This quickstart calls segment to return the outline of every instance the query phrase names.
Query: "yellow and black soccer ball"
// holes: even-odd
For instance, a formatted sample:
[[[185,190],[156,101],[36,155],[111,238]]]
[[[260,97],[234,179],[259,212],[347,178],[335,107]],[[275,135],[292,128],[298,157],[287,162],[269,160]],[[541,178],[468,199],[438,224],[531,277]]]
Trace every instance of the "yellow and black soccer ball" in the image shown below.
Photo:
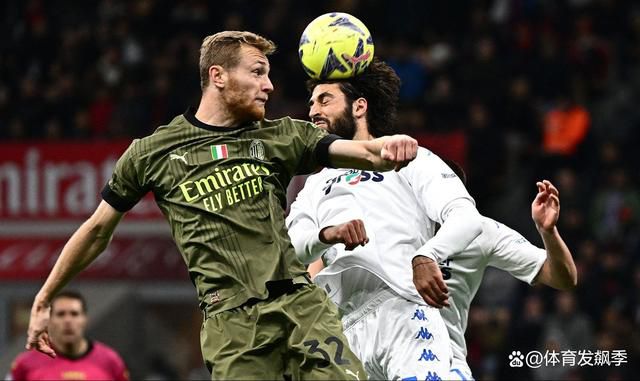
[[[338,79],[352,77],[359,74],[366,69],[373,59],[374,53],[374,44],[368,28],[358,19],[350,14],[334,12],[322,15],[313,20],[305,29],[301,37],[299,45],[299,57],[305,71],[313,79]]]

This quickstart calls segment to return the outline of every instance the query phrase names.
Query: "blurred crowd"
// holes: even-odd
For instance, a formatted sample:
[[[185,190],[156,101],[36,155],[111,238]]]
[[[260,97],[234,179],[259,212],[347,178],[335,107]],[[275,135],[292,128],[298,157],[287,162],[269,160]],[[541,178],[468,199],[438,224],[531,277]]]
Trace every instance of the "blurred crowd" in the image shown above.
[[[314,17],[331,10],[353,13],[370,27],[378,56],[393,66],[403,80],[399,127],[436,152],[453,156],[467,170],[470,191],[482,213],[500,220],[522,232],[532,243],[541,244],[529,215],[529,205],[535,194],[535,180],[549,178],[559,188],[562,208],[558,227],[574,255],[579,273],[579,286],[575,291],[563,293],[539,287],[529,287],[499,273],[490,272],[471,312],[468,331],[469,361],[477,379],[524,377],[536,379],[629,379],[640,362],[640,176],[640,156],[636,151],[640,136],[640,72],[640,3],[620,0],[518,0],[468,1],[356,0],[303,2],[291,0],[255,1],[154,0],[44,1],[5,1],[0,7],[2,38],[0,45],[0,137],[3,142],[79,140],[144,136],[199,101],[198,51],[202,37],[220,30],[252,30],[274,40],[280,48],[272,58],[272,80],[276,88],[267,105],[268,116],[307,117],[305,77],[297,58],[297,43],[302,30]],[[508,367],[508,355],[514,350],[627,350],[628,364],[621,366],[559,366],[534,369]]]

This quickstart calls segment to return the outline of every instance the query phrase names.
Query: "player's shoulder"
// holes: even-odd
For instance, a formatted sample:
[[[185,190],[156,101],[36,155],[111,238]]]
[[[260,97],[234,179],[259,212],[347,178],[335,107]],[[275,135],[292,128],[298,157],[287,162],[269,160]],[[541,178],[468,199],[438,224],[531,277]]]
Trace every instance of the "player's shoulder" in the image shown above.
[[[166,141],[175,142],[177,135],[183,135],[186,129],[192,129],[195,131],[199,131],[199,129],[191,124],[183,114],[181,114],[173,118],[169,123],[158,126],[152,133],[141,138],[134,140],[141,145],[149,144],[151,145]]]
[[[313,135],[318,132],[319,128],[312,123],[308,121],[292,118],[288,116],[276,119],[266,119],[256,122],[258,128],[252,133],[256,133],[264,139],[271,139],[281,141],[286,141],[290,142],[299,137],[307,137]]]
[[[99,351],[105,353],[116,353],[114,349],[108,345],[102,342],[94,340],[92,343],[93,343],[93,347],[95,351]]]
[[[279,118],[275,119],[262,119],[259,123],[262,128],[267,128],[271,127],[278,128],[297,128],[301,127],[314,128],[318,128],[311,122],[299,119],[293,118],[289,116]]]
[[[161,139],[176,134],[183,133],[185,129],[192,128],[196,131],[198,131],[194,125],[190,122],[184,114],[181,114],[174,117],[169,123],[158,126],[152,133],[144,137],[139,139],[143,141],[151,141]]]
[[[488,217],[482,216],[482,226],[483,230],[481,235],[486,246],[491,246],[488,250],[489,252],[493,252],[495,248],[501,247],[505,247],[505,245],[518,244],[526,242],[526,239],[519,233],[513,229],[502,223]]]
[[[483,235],[485,231],[489,234],[492,234],[494,238],[498,236],[510,235],[515,234],[519,235],[521,234],[503,223],[489,217],[483,216],[482,215]]]
[[[489,239],[493,238],[504,231],[505,225],[489,217],[482,215],[481,218],[482,232],[481,234],[485,235]]]
[[[111,347],[101,342],[97,341],[93,341],[93,350],[95,354],[108,359],[116,361],[122,361],[120,355]]]
[[[163,153],[170,147],[174,146],[183,136],[184,128],[189,128],[189,125],[180,126],[172,121],[170,124],[164,125],[157,128],[152,134],[139,138],[133,139],[127,150],[127,154],[136,159],[142,159],[152,157],[156,154]],[[174,121],[179,118],[177,116]]]
[[[37,351],[33,350],[28,350],[30,351],[25,351],[19,354],[14,360],[12,364],[12,369],[19,367],[28,367],[32,364],[40,363],[44,360],[48,359],[49,357]]]
[[[440,167],[440,164],[444,165],[444,163],[440,157],[428,149],[423,147],[419,146],[417,150],[417,154],[415,159],[411,161],[408,165],[400,170],[400,173],[406,173],[408,172],[424,174],[430,173],[431,174],[438,173],[442,172],[443,167]]]
[[[436,154],[430,150],[424,147],[419,146],[417,150],[417,154],[415,160],[409,163],[409,165],[420,165],[420,161],[424,163],[426,161],[432,162],[435,161],[443,163],[442,159]]]
[[[430,157],[432,156],[437,157],[437,155],[427,148],[420,146],[418,146],[417,151],[417,155],[421,157]]]

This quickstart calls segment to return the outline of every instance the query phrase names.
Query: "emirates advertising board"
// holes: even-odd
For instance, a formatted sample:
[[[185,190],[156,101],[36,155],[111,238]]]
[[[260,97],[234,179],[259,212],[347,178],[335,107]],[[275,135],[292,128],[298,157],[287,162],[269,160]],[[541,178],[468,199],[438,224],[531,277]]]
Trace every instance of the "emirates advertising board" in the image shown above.
[[[0,144],[0,281],[15,280],[44,280],[69,237],[91,214],[101,200],[100,192],[110,177],[117,159],[129,145],[130,141],[89,142]],[[169,279],[186,279],[186,271],[179,254],[171,239],[168,225],[154,201],[152,194],[148,194],[122,220],[109,247],[80,277],[87,279],[107,279],[112,278],[138,280]]]

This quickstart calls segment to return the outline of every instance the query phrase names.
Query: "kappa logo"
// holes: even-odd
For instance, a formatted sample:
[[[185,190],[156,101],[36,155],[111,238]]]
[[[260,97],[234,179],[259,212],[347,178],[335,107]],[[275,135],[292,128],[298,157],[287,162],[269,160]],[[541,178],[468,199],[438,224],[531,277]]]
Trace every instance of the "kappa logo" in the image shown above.
[[[185,156],[189,153],[187,152],[183,153],[185,154],[180,155],[176,154],[173,154],[173,153],[169,155],[169,160],[179,160],[181,161],[185,163],[183,164],[188,164],[188,163]]]
[[[355,380],[359,380],[359,371],[358,371],[355,373],[352,371],[348,369],[346,369],[345,372],[347,374],[353,376]]]
[[[260,140],[253,140],[250,145],[249,151],[250,157],[251,157],[258,160],[264,160],[265,158],[265,150],[263,142]]]

